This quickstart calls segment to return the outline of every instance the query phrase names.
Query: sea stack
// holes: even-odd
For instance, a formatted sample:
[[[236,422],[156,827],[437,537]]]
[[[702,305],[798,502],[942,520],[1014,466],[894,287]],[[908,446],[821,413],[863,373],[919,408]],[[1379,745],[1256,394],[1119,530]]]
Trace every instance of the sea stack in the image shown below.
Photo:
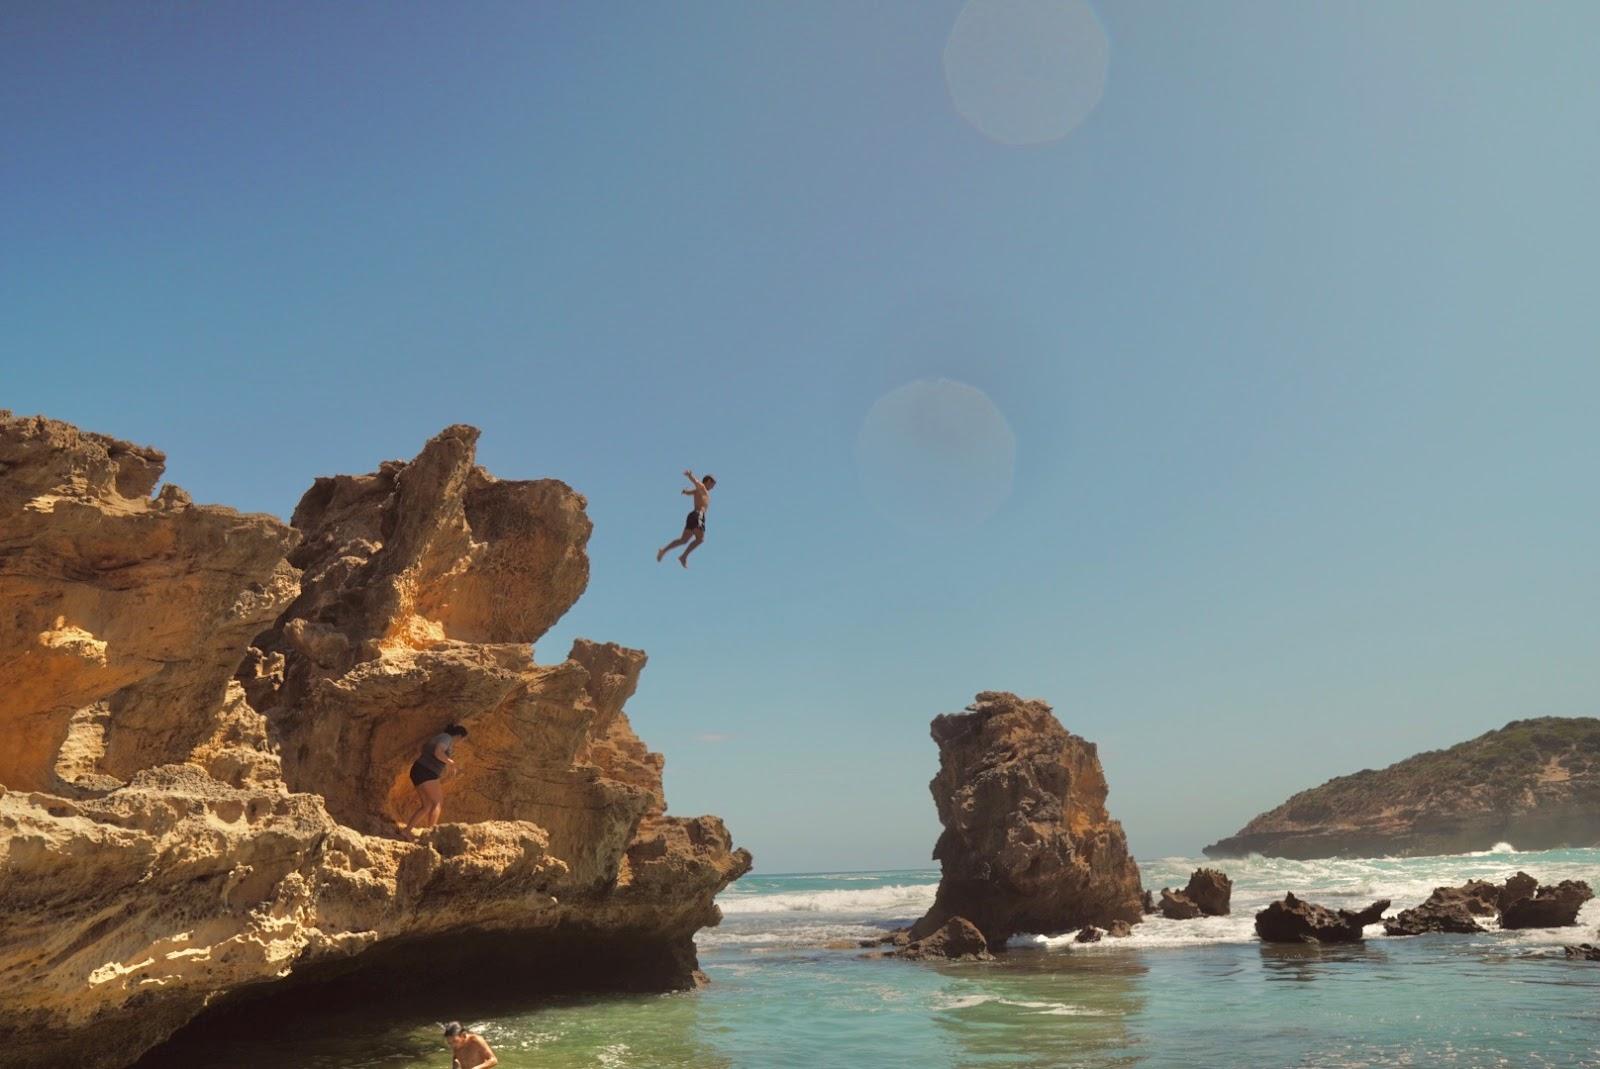
[[[409,961],[428,960],[432,983],[452,984],[452,970],[556,989],[683,988],[696,982],[695,931],[720,919],[713,897],[751,865],[717,818],[666,816],[660,758],[636,738],[623,711],[646,661],[643,652],[580,640],[562,664],[535,664],[530,646],[581,596],[588,578],[586,500],[558,481],[500,482],[475,464],[476,429],[450,426],[410,462],[389,462],[371,474],[318,479],[288,524],[193,502],[170,484],[152,497],[166,461],[162,453],[45,419],[0,416],[0,726],[8,740],[0,759],[0,1069],[58,1064],[100,1069],[124,1067],[204,1010],[247,988],[307,982],[336,971],[414,985]],[[421,743],[452,720],[470,729],[456,753],[461,775],[445,784],[445,823],[413,840],[396,833],[410,797],[407,770]]]
[[[1108,929],[1114,922],[1137,923],[1142,917],[1140,876],[1119,823],[1109,816],[1105,804],[1108,790],[1095,745],[1065,730],[1045,702],[994,691],[980,693],[966,712],[935,717],[930,730],[940,752],[940,768],[930,785],[943,830],[932,856],[941,863],[942,875],[934,905],[912,928],[913,939],[929,935],[957,916],[973,922],[994,949],[1017,933],[1057,934],[1091,925]]]

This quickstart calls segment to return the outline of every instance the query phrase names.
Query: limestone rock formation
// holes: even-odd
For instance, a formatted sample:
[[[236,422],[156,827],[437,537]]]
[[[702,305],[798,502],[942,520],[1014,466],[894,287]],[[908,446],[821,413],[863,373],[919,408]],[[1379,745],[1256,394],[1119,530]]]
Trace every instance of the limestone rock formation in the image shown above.
[[[1236,834],[1204,848],[1209,857],[1236,857],[1252,853],[1301,859],[1340,856],[1412,856],[1468,852],[1508,841],[1525,850],[1600,845],[1600,718],[1542,718],[1517,721],[1445,750],[1419,754],[1378,771],[1365,770],[1298,793],[1277,808],[1257,816]]]
[[[1094,745],[1064,730],[1047,704],[1000,692],[982,692],[965,713],[937,716],[931,733],[940,750],[940,769],[930,785],[944,830],[933,852],[943,872],[934,905],[912,928],[913,939],[930,934],[958,915],[972,921],[995,949],[1016,933],[1058,934],[1090,924],[1104,927],[1119,919],[1132,923],[1141,919],[1140,877],[1119,823],[1111,819],[1105,807],[1107,786]]]
[[[1298,899],[1291,891],[1281,902],[1273,902],[1256,914],[1255,928],[1262,941],[1278,943],[1350,943],[1362,941],[1365,926],[1378,922],[1391,903],[1387,900],[1379,900],[1360,912],[1343,909],[1334,910]]]
[[[1384,921],[1385,933],[1392,936],[1404,936],[1434,933],[1473,933],[1485,930],[1475,917],[1482,913],[1473,907],[1482,904],[1479,898],[1461,894],[1460,888],[1437,888],[1424,902]]]
[[[1201,868],[1194,871],[1183,891],[1175,892],[1168,888],[1162,888],[1158,909],[1167,919],[1193,919],[1202,916],[1223,916],[1229,914],[1232,882],[1227,875],[1215,869]]]
[[[1520,871],[1499,885],[1483,880],[1472,880],[1458,887],[1438,887],[1424,902],[1384,921],[1388,935],[1415,935],[1436,932],[1470,933],[1485,930],[1475,918],[1498,915],[1501,927],[1506,929],[1575,926],[1578,912],[1594,895],[1584,881],[1564,881],[1555,885],[1541,886],[1535,877]]]
[[[661,789],[661,758],[641,745],[622,710],[646,661],[642,652],[579,640],[563,664],[536,665],[529,646],[581,595],[587,576],[585,501],[559,481],[499,482],[474,464],[475,430],[450,427],[409,463],[388,463],[372,475],[317,480],[289,525],[201,505],[170,485],[153,498],[163,455],[49,420],[0,417],[0,726],[7,738],[0,760],[0,1069],[51,1064],[110,1069],[128,1064],[208,1007],[261,984],[316,980],[340,969],[396,970],[395,952],[428,954],[447,984],[452,960],[477,971],[536,956],[542,968],[505,973],[553,987],[668,989],[695,982],[694,931],[720,919],[713,896],[750,866],[716,817],[668,817]],[[405,771],[425,740],[451,720],[468,724],[441,826],[409,841],[394,830],[410,791]]]
[[[1542,886],[1533,894],[1501,901],[1501,927],[1505,929],[1519,929],[1574,926],[1577,922],[1577,915],[1584,904],[1594,897],[1592,889],[1585,881],[1565,880],[1554,886]]]
[[[1219,870],[1208,868],[1198,868],[1191,876],[1183,892],[1184,897],[1195,903],[1203,914],[1210,916],[1226,916],[1231,912],[1232,879]]]
[[[1181,892],[1174,892],[1169,888],[1163,888],[1160,896],[1159,911],[1164,918],[1176,920],[1196,919],[1203,914],[1198,905]]]
[[[963,917],[956,916],[949,919],[940,927],[920,938],[911,940],[898,951],[896,956],[910,960],[993,961],[987,940],[977,927]]]

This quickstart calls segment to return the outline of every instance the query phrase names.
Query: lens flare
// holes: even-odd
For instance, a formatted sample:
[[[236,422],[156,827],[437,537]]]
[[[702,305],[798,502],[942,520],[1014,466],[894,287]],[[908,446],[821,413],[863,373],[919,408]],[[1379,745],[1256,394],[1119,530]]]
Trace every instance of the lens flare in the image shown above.
[[[946,82],[955,109],[982,134],[1005,145],[1033,145],[1059,140],[1081,124],[1099,103],[1104,92],[1109,66],[1110,40],[1087,0],[970,0],[960,12],[946,44],[943,63]]]
[[[913,380],[879,397],[867,414],[857,438],[857,457],[863,488],[869,499],[889,517],[921,530],[974,529],[997,511],[1012,492],[1016,452],[1016,437],[1002,412],[981,389],[955,380]]]

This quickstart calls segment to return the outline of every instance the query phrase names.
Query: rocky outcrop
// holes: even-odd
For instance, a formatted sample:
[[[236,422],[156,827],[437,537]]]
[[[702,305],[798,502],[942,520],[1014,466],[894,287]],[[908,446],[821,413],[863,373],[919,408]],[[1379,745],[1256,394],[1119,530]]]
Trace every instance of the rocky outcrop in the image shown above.
[[[1474,880],[1460,886],[1436,888],[1423,903],[1385,921],[1386,934],[1400,936],[1442,932],[1469,933],[1485,930],[1476,918],[1498,915],[1500,926],[1506,929],[1569,926],[1576,924],[1577,913],[1593,895],[1588,885],[1581,881],[1567,881],[1551,886],[1540,886],[1536,878],[1519,871],[1499,886],[1489,881]]]
[[[1571,960],[1600,961],[1600,947],[1593,944],[1586,943],[1575,945],[1564,946],[1565,957]]]
[[[1094,745],[1065,731],[1045,703],[1001,692],[983,692],[966,712],[936,717],[931,733],[940,750],[940,769],[930,785],[943,829],[933,854],[943,872],[934,905],[912,928],[913,939],[931,934],[956,915],[972,921],[995,949],[1017,933],[1055,934],[1120,920],[1135,922],[1141,918],[1140,872],[1129,854],[1122,828],[1106,811],[1107,786]]]
[[[1508,900],[1502,899],[1500,922],[1503,929],[1520,929],[1574,926],[1577,922],[1577,916],[1583,905],[1594,897],[1592,889],[1585,881],[1564,880],[1553,886],[1541,886],[1535,893]]]
[[[987,940],[974,924],[962,917],[952,917],[941,926],[923,937],[911,940],[898,951],[896,956],[910,960],[993,961]]]
[[[1165,918],[1178,920],[1193,919],[1203,916],[1222,916],[1230,914],[1232,880],[1223,873],[1215,869],[1201,868],[1194,871],[1183,891],[1175,892],[1168,888],[1162,888],[1158,909]]]
[[[1133,933],[1131,924],[1124,920],[1116,920],[1111,923],[1107,930],[1107,935],[1114,938],[1122,938],[1131,936]]]
[[[1074,942],[1080,944],[1087,944],[1100,942],[1106,936],[1106,931],[1092,925],[1079,929],[1074,938]]]
[[[1397,916],[1384,920],[1385,932],[1393,937],[1435,933],[1471,933],[1485,930],[1476,918],[1480,916],[1491,916],[1498,912],[1498,888],[1484,881],[1473,881],[1459,888],[1437,887],[1426,901],[1417,906],[1401,911]]]
[[[562,664],[535,664],[530,646],[581,594],[587,577],[585,500],[558,481],[499,482],[474,464],[475,430],[450,427],[409,463],[388,463],[374,474],[317,480],[292,523],[195,504],[171,485],[152,498],[164,456],[50,420],[0,417],[0,638],[0,880],[0,1069],[53,1063],[105,1069],[126,1065],[205,1009],[262,984],[292,984],[350,970],[399,968],[392,948],[429,956],[446,984],[452,967],[480,971],[537,958],[541,986],[667,989],[695,982],[694,931],[719,919],[713,896],[750,866],[717,818],[666,815],[660,759],[637,740],[623,711],[646,660],[642,652],[579,640]],[[406,770],[423,742],[451,720],[469,725],[446,796],[445,824],[409,841],[395,832],[411,792]]]
[[[1511,842],[1523,850],[1600,845],[1600,718],[1543,718],[1517,721],[1449,749],[1416,755],[1379,771],[1366,770],[1296,794],[1280,806],[1256,817],[1234,835],[1204,848],[1210,857],[1236,857],[1252,853],[1293,858],[1436,855],[1488,849],[1498,842]]]
[[[1161,915],[1166,919],[1181,920],[1195,919],[1203,915],[1200,907],[1181,892],[1175,892],[1168,888],[1162,888],[1158,909]]]
[[[1379,900],[1360,912],[1342,909],[1334,910],[1298,899],[1293,893],[1288,893],[1282,901],[1273,903],[1256,914],[1255,927],[1258,935],[1264,942],[1283,943],[1360,943],[1365,926],[1378,922],[1391,903],[1387,900]]]

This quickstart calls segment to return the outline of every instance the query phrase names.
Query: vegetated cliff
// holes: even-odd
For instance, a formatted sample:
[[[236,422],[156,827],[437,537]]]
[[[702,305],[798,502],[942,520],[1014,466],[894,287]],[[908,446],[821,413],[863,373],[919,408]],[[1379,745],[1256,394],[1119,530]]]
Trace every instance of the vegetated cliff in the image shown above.
[[[936,717],[931,730],[940,752],[940,771],[929,785],[944,829],[932,853],[943,869],[934,904],[909,932],[914,941],[937,931],[955,917],[966,917],[996,949],[1017,932],[1053,934],[1092,925],[1107,927],[1119,920],[1132,924],[1142,919],[1140,876],[1119,823],[1110,818],[1105,806],[1108,789],[1095,745],[1064,730],[1046,703],[1003,692],[982,692],[966,712]]]
[[[1449,749],[1419,754],[1378,771],[1366,770],[1296,794],[1280,806],[1255,818],[1236,834],[1204,848],[1214,858],[1252,853],[1301,859],[1333,856],[1432,855],[1486,849],[1503,840],[1525,850],[1600,844],[1600,718],[1541,718],[1517,721]]]
[[[751,864],[717,819],[666,816],[659,757],[637,740],[623,711],[646,660],[643,652],[579,640],[563,664],[536,665],[530,645],[574,603],[587,583],[585,499],[558,481],[499,482],[474,464],[475,429],[451,426],[409,463],[387,463],[375,474],[318,479],[286,526],[273,518],[196,504],[172,485],[153,498],[164,455],[50,420],[0,416],[0,886],[0,1068],[63,1064],[98,1069],[127,1065],[209,1006],[247,989],[372,965],[412,984],[397,955],[425,955],[432,984],[450,984],[450,969],[500,968],[500,982],[559,988],[671,989],[695,982],[694,931],[721,918],[712,898]],[[424,741],[453,720],[471,729],[456,751],[461,774],[446,784],[445,824],[410,841],[395,831],[412,796],[406,771]]]

